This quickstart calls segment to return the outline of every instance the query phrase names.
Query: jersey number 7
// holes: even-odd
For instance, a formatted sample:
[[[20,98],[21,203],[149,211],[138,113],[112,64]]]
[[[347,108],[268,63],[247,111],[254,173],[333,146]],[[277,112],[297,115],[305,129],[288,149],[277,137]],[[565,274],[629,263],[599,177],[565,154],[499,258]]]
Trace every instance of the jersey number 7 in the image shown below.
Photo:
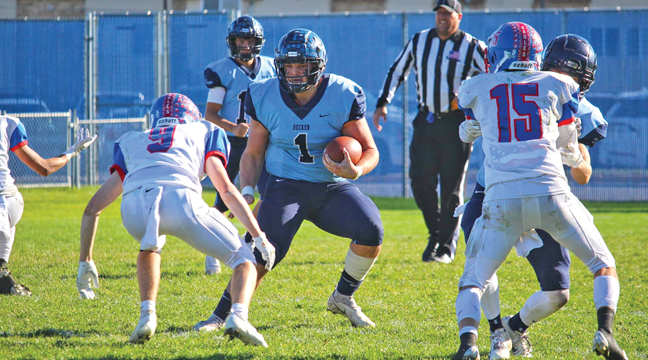
[[[523,83],[519,84],[501,84],[490,90],[491,99],[496,101],[499,134],[499,138],[498,142],[511,142],[511,104],[515,114],[522,117],[513,119],[513,132],[517,141],[524,141],[538,139],[542,138],[542,119],[540,109],[534,101],[530,101],[525,98],[528,96],[538,96],[538,83]]]

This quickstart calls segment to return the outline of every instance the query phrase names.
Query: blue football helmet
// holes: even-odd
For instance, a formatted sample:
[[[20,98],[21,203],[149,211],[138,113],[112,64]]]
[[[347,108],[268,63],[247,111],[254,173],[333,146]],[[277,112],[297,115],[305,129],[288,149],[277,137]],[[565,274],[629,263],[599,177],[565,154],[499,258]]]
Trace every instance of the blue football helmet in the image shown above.
[[[170,93],[160,97],[155,101],[150,110],[150,128],[161,127],[198,122],[202,117],[202,115],[195,104],[186,96],[178,93]]]
[[[318,35],[312,31],[307,29],[293,29],[281,38],[275,52],[275,57],[274,62],[277,74],[284,90],[291,93],[298,93],[306,91],[318,83],[324,71],[327,61],[327,57],[326,50],[322,41]],[[307,76],[307,82],[302,82],[302,76],[295,76],[287,77],[284,68],[284,64],[302,64],[304,63],[308,64]]]
[[[241,60],[242,61],[248,61],[259,55],[265,41],[263,28],[257,20],[250,16],[241,16],[236,19],[229,25],[226,40],[230,52],[230,56]],[[250,53],[241,53],[242,48],[237,46],[235,39],[237,38],[254,38],[256,41],[254,46],[252,46]]]
[[[539,35],[530,25],[520,22],[510,22],[500,26],[488,39],[487,55],[489,72],[495,73],[499,71],[519,71],[540,70],[541,56],[543,49],[542,41]]]
[[[572,34],[565,34],[557,37],[549,43],[543,54],[543,60],[542,71],[553,71],[565,74],[575,78],[580,87],[580,95],[581,97],[588,91],[595,80],[595,75],[597,67],[597,56],[593,48],[587,40],[580,36]]]

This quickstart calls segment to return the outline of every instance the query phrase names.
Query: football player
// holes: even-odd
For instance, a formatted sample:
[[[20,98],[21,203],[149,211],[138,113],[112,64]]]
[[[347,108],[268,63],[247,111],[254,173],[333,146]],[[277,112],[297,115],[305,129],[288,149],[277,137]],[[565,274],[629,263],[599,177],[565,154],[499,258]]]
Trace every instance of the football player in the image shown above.
[[[466,251],[467,260],[464,272],[460,280],[456,305],[461,345],[454,359],[479,359],[476,343],[477,329],[480,316],[479,306],[482,295],[500,265],[523,234],[534,229],[542,229],[577,256],[594,275],[594,301],[597,309],[599,326],[594,338],[594,351],[608,359],[626,359],[625,354],[617,345],[612,334],[612,326],[619,295],[619,284],[613,258],[586,208],[571,194],[562,165],[579,168],[584,161],[581,153],[577,149],[578,138],[575,117],[579,99],[579,85],[568,75],[540,70],[542,43],[539,36],[532,27],[523,23],[513,22],[502,25],[490,37],[488,43],[488,60],[491,73],[466,81],[459,90],[459,103],[466,113],[467,120],[477,121],[482,133],[485,158],[485,193],[482,216],[477,219],[471,232]],[[555,299],[542,298],[529,305],[536,306],[541,302],[550,307],[566,302],[566,297]],[[525,334],[512,326],[513,319],[505,319],[506,332],[514,337]],[[534,237],[522,237],[520,248],[525,249],[537,247]],[[546,317],[547,311],[540,311],[533,316]],[[500,358],[509,358],[506,353]]]
[[[265,162],[270,176],[265,198],[259,209],[258,221],[277,251],[275,265],[285,257],[296,233],[304,220],[308,220],[324,231],[352,240],[346,256],[345,266],[336,288],[329,298],[327,309],[336,314],[344,314],[355,327],[375,327],[352,297],[373,265],[380,251],[383,235],[383,228],[379,211],[375,204],[349,181],[368,173],[377,165],[379,154],[365,118],[365,97],[361,88],[349,79],[333,74],[324,74],[327,61],[326,49],[319,36],[307,29],[293,29],[282,37],[275,51],[275,65],[278,77],[250,84],[245,108],[251,119],[250,139],[241,160],[241,181],[243,195],[250,204],[255,201],[251,193]],[[361,159],[354,165],[345,149],[345,159],[339,163],[332,161],[323,151],[330,140],[342,135],[351,136],[359,141],[363,151]],[[229,293],[227,289],[211,317],[195,326],[206,330],[220,328],[229,308]],[[258,280],[268,272],[267,265],[256,250]]]
[[[489,321],[491,333],[491,359],[501,359],[509,356],[512,338],[512,353],[517,356],[530,357],[532,350],[526,329],[532,324],[541,320],[556,312],[566,304],[569,298],[569,270],[571,261],[568,251],[554,240],[547,232],[539,229],[531,233],[541,239],[542,243],[534,242],[539,248],[528,249],[522,253],[534,268],[541,289],[529,298],[520,312],[513,316],[501,319],[500,314],[498,281],[496,274],[491,280],[481,299],[481,303],[484,314]],[[594,50],[586,39],[574,34],[565,34],[557,37],[551,41],[543,53],[542,70],[558,72],[571,76],[579,85],[579,107],[575,116],[580,119],[582,128],[578,143],[578,150],[574,147],[560,149],[565,162],[580,163],[576,166],[571,167],[571,176],[581,185],[588,183],[592,173],[588,148],[605,138],[608,126],[599,109],[591,104],[584,96],[594,82],[597,65],[597,57]],[[470,201],[466,204],[461,226],[468,240],[474,223],[480,215],[484,197],[484,169],[482,165],[478,174],[476,186]],[[482,136],[478,121],[468,120],[460,126],[460,136],[464,142],[471,142],[477,137]]]
[[[244,112],[244,104],[247,88],[250,83],[276,76],[271,57],[259,56],[265,41],[263,29],[260,23],[251,16],[241,16],[233,21],[228,27],[226,41],[231,57],[224,58],[209,64],[204,71],[205,84],[209,90],[205,115],[205,119],[226,130],[231,146],[230,161],[226,169],[230,180],[234,181],[239,172],[239,165],[241,156],[246,146],[249,127],[249,117]],[[206,260],[206,273],[211,275],[220,272],[220,265],[217,260],[207,255]],[[225,213],[228,209],[221,196],[217,195],[215,206],[221,213]],[[261,199],[263,196],[267,179],[267,172],[263,171],[263,176],[258,183]],[[252,239],[246,233],[248,242]],[[258,206],[254,211],[258,211]]]
[[[77,132],[77,142],[59,156],[44,159],[30,147],[26,130],[19,118],[4,115],[0,117],[0,127],[3,133],[0,139],[0,186],[0,294],[20,295],[27,296],[32,294],[28,287],[17,283],[7,266],[15,238],[16,225],[20,221],[24,207],[23,199],[10,172],[9,165],[9,153],[13,152],[22,162],[41,176],[48,176],[65,166],[70,160],[92,144],[97,136],[90,136],[87,130],[79,128]]]
[[[202,199],[200,180],[206,173],[229,207],[253,237],[255,247],[270,269],[274,261],[274,247],[268,242],[243,198],[228,178],[225,168],[228,162],[229,146],[224,130],[208,122],[199,121],[201,114],[191,100],[180,94],[167,94],[156,100],[151,109],[151,130],[143,132],[132,131],[121,136],[115,143],[111,176],[91,200],[92,209],[99,212],[123,193],[121,208],[123,226],[140,244],[137,266],[141,303],[140,319],[130,338],[130,342],[143,343],[152,337],[157,326],[156,301],[160,275],[160,252],[165,243],[167,234],[181,239],[197,250],[221,260],[233,270],[231,313],[225,325],[225,333],[252,345],[267,346],[264,339],[248,321],[248,310],[256,280],[255,260],[252,251],[239,239],[237,229],[217,210],[208,206]],[[91,232],[92,226],[85,225],[86,231]],[[86,270],[94,267],[85,265]]]

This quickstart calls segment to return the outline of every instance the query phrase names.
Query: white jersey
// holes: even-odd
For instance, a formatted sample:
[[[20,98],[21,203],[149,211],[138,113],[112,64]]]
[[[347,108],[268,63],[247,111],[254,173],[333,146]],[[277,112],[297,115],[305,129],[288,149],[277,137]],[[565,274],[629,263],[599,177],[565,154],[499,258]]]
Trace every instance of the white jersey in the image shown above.
[[[13,194],[17,191],[14,185],[15,181],[11,175],[10,170],[8,165],[9,161],[9,151],[13,152],[19,148],[28,144],[28,140],[26,131],[22,123],[18,118],[7,116],[0,116],[0,194]]]
[[[205,177],[204,166],[206,159],[211,156],[218,156],[226,167],[228,159],[230,147],[224,130],[206,121],[165,127],[157,127],[144,132],[131,131],[121,136],[115,143],[111,173],[117,170],[123,181],[124,194],[148,184],[168,184],[186,187],[199,193],[203,191],[199,180]]]
[[[500,72],[493,74],[484,74],[465,81],[459,89],[459,105],[463,108],[467,118],[477,120],[481,126],[483,141],[485,176],[486,200],[539,196],[570,191],[556,144],[559,135],[558,127],[573,124],[578,106],[578,85],[568,76],[550,72],[528,71],[530,72]]]

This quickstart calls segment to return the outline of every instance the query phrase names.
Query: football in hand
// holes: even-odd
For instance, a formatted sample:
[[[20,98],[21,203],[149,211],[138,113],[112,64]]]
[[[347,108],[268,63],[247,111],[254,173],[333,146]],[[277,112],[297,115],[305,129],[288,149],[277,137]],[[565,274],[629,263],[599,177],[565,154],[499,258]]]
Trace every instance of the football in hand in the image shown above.
[[[324,152],[329,155],[330,159],[338,163],[343,161],[344,159],[343,149],[346,149],[350,156],[352,162],[355,164],[359,161],[362,155],[362,148],[360,143],[355,139],[351,137],[347,136],[341,136],[336,138],[329,142]]]

